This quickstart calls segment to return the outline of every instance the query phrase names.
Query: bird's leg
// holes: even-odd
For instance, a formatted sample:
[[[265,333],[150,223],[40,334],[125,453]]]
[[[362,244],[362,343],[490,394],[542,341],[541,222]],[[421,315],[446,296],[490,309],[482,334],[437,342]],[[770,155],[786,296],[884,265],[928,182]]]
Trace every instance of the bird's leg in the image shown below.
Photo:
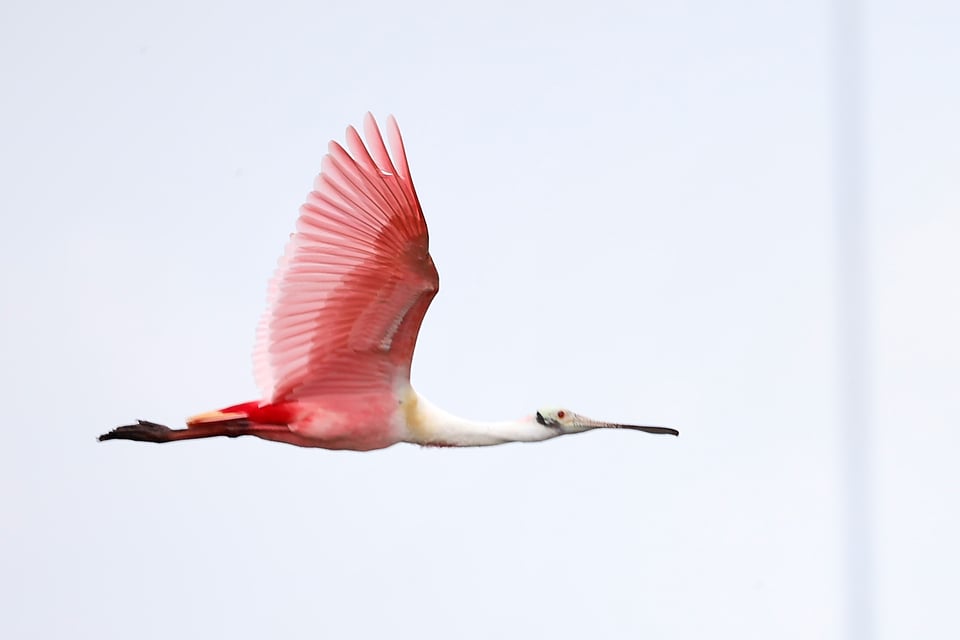
[[[135,424],[118,427],[107,433],[98,437],[99,441],[122,439],[160,443],[192,439],[220,436],[235,437],[243,435],[255,435],[248,420],[239,419],[198,425],[189,428],[179,429],[172,429],[163,425],[147,421],[140,420]]]

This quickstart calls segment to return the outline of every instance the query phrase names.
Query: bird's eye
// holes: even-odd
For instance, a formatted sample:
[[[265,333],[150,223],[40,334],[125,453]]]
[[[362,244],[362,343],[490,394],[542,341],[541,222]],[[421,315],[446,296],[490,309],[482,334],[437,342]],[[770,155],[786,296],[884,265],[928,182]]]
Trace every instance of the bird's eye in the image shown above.
[[[557,416],[559,419],[563,419],[564,418],[566,414],[565,411],[561,410],[557,412]]]

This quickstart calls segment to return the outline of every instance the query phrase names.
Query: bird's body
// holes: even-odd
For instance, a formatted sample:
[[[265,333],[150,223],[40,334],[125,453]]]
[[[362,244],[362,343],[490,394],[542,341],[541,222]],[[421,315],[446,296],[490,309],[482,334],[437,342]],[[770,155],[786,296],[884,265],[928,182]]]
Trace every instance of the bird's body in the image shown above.
[[[388,137],[393,154],[392,159],[374,119],[368,114],[365,122],[366,146],[354,128],[347,128],[347,149],[331,141],[321,172],[300,212],[296,227],[269,288],[267,310],[258,328],[254,359],[255,376],[263,399],[188,418],[186,429],[174,429],[144,421],[115,429],[99,438],[162,442],[218,436],[250,435],[300,446],[367,451],[405,442],[436,446],[482,446],[517,441],[536,441],[601,427],[624,428],[677,435],[674,429],[597,422],[565,410],[549,409],[515,421],[484,423],[458,418],[436,407],[415,392],[410,383],[410,368],[419,328],[428,307],[439,288],[439,277],[429,252],[427,228],[412,181],[399,129],[392,118],[388,119]]]

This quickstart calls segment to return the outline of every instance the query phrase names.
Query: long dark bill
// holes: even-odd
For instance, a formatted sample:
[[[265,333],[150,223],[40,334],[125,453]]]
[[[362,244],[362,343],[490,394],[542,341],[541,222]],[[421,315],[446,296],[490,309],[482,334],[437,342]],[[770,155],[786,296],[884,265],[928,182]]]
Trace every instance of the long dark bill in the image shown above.
[[[668,435],[679,436],[679,431],[672,428],[653,426],[642,426],[618,424],[613,424],[614,428],[630,429],[654,434],[664,434]]]

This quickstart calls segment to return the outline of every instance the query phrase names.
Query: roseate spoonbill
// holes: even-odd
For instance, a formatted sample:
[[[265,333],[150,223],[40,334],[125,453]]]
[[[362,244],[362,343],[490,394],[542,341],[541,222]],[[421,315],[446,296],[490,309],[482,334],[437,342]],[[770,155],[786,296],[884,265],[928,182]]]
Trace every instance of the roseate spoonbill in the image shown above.
[[[415,343],[423,317],[439,287],[438,274],[428,250],[428,232],[411,177],[400,131],[392,116],[386,121],[392,159],[374,117],[368,113],[364,123],[366,145],[354,127],[346,129],[346,149],[333,140],[309,195],[268,290],[268,307],[258,327],[254,357],[255,377],[263,399],[193,416],[181,430],[146,421],[117,428],[98,438],[164,442],[210,437],[250,435],[300,446],[333,449],[372,450],[403,442],[437,446],[483,446],[518,441],[531,442],[600,428],[629,429],[651,433],[679,435],[675,429],[596,421],[565,409],[547,408],[515,421],[477,422],[451,415],[430,403],[412,389],[409,378]]]

